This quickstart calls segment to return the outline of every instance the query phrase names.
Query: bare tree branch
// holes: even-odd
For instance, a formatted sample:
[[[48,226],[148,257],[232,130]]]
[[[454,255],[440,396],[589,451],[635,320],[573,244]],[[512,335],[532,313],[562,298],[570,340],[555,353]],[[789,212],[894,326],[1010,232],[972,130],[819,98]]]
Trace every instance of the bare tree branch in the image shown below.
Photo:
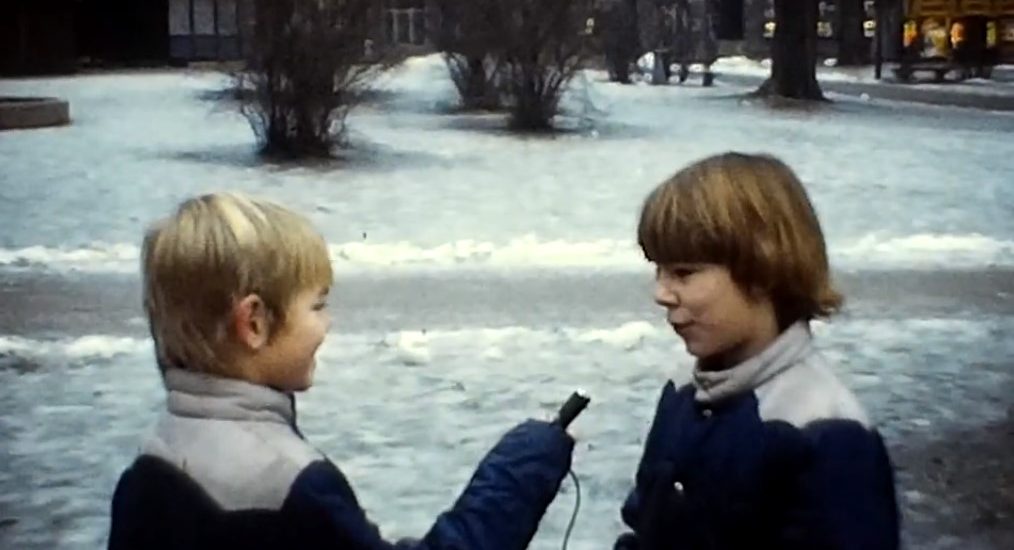
[[[288,157],[330,156],[335,148],[344,145],[347,114],[362,101],[371,80],[386,67],[384,55],[368,60],[367,46],[376,23],[372,0],[255,0],[253,36],[244,69],[235,74],[235,85],[243,113],[251,124],[265,154]]]
[[[504,64],[504,72],[512,103],[511,126],[522,130],[545,130],[551,128],[567,85],[584,65],[591,53],[591,37],[586,34],[586,21],[593,13],[593,0],[489,0],[496,5],[489,10]]]
[[[430,39],[443,55],[452,79],[460,96],[462,105],[467,109],[499,109],[502,103],[502,94],[498,84],[501,62],[497,49],[492,22],[487,16],[492,0],[433,0],[429,28]]]

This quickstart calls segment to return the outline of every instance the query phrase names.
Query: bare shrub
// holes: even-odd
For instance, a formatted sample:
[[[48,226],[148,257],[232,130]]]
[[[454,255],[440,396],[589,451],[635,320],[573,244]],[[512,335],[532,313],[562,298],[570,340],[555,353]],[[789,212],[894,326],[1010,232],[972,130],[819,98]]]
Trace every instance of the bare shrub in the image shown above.
[[[370,82],[386,65],[382,55],[367,50],[375,24],[371,0],[254,0],[253,33],[243,68],[235,73],[235,84],[242,111],[259,139],[263,154],[290,158],[331,156],[336,148],[345,145],[346,119],[350,111],[361,102]]]

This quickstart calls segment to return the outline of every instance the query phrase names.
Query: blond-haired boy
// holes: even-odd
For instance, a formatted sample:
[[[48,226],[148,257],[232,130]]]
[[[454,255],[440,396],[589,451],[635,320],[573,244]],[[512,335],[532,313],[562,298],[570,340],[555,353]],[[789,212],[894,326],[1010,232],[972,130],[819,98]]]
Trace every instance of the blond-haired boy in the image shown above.
[[[273,203],[229,192],[201,196],[183,202],[172,216],[154,225],[144,237],[142,256],[144,303],[167,396],[166,410],[135,461],[120,478],[112,503],[111,549],[290,548],[392,549],[367,519],[341,470],[305,441],[296,426],[294,393],[312,386],[316,352],[328,330],[327,296],[333,276],[325,241],[304,217]],[[398,543],[397,548],[441,549],[453,548],[518,550],[527,546],[570,465],[573,440],[555,424],[530,420],[515,427],[487,454],[454,506],[441,516],[422,540]]]

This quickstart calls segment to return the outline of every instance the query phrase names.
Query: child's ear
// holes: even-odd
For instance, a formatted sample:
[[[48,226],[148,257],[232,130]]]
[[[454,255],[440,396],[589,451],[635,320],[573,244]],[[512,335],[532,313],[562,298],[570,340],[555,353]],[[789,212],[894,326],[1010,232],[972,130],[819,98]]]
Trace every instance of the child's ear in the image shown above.
[[[753,300],[758,302],[768,300],[772,300],[772,290],[766,285],[758,283],[754,283],[745,288],[748,296]]]
[[[262,299],[256,294],[250,294],[234,302],[232,313],[232,327],[240,344],[245,346],[251,350],[259,350],[268,343],[270,329],[267,309]]]

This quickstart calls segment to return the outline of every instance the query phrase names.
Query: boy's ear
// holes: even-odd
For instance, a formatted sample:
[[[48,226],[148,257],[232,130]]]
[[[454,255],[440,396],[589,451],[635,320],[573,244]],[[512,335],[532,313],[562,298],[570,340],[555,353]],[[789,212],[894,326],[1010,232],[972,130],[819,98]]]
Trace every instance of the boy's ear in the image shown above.
[[[760,301],[770,298],[770,294],[768,290],[760,285],[755,284],[749,286],[747,290],[747,295],[755,301]]]
[[[231,319],[234,332],[240,344],[251,350],[259,350],[268,343],[270,329],[267,309],[262,299],[256,294],[250,294],[234,302]]]

